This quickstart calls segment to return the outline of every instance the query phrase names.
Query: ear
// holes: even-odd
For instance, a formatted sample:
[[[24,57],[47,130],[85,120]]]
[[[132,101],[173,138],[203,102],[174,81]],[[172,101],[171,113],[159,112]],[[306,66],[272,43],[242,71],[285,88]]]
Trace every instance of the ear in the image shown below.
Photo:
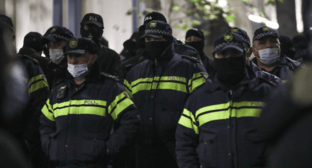
[[[96,54],[92,54],[91,57],[92,64],[96,61],[97,57],[97,55]]]

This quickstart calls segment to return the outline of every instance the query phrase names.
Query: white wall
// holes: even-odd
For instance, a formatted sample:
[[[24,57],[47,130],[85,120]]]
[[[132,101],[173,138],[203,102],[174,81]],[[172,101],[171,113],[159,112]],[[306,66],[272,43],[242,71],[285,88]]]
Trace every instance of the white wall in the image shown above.
[[[81,20],[86,13],[96,13],[102,16],[104,21],[104,31],[103,35],[109,42],[109,48],[114,49],[118,54],[123,48],[123,42],[130,38],[132,34],[132,19],[131,15],[126,15],[127,11],[132,8],[131,0],[82,0],[82,13]]]

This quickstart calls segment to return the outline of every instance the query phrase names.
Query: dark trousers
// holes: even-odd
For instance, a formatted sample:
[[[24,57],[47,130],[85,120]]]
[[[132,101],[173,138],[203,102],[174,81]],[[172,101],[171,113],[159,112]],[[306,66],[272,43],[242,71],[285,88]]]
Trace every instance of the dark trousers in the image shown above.
[[[137,143],[136,146],[136,152],[137,168],[178,168],[178,167],[175,154],[175,142],[170,142],[166,143],[149,144]]]

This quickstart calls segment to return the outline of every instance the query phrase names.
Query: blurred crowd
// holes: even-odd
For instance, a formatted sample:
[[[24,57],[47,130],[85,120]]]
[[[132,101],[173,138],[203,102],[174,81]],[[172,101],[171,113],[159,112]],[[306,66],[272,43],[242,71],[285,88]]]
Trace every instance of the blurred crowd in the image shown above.
[[[280,35],[275,29],[263,26],[256,29],[252,38],[241,28],[233,27],[215,40],[212,55],[208,57],[204,52],[205,37],[202,31],[196,28],[189,29],[185,35],[185,43],[172,36],[172,30],[163,14],[156,12],[145,15],[144,24],[123,43],[123,49],[119,54],[109,47],[109,42],[103,37],[104,21],[100,15],[93,13],[86,14],[79,25],[81,38],[77,38],[67,27],[52,26],[42,35],[37,32],[29,32],[24,38],[23,47],[16,52],[14,26],[10,17],[0,14],[0,50],[2,54],[0,62],[0,163],[2,168],[104,168],[108,167],[119,168],[203,168],[218,167],[222,168],[269,167],[294,168],[312,166],[311,126],[312,82],[310,77],[312,56],[311,37],[305,34],[299,34],[292,38]]]

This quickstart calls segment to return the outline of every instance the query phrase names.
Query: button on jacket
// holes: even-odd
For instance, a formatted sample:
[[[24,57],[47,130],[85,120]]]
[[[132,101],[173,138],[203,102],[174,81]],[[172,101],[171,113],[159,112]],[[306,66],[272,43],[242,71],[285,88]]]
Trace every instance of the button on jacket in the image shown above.
[[[148,59],[145,60],[133,67],[128,73],[124,82],[124,86],[138,108],[140,113],[141,123],[141,140],[145,143],[149,144],[162,141],[162,142],[173,141],[175,140],[174,135],[179,118],[183,110],[184,104],[188,96],[199,86],[205,83],[205,79],[208,75],[203,67],[196,58],[187,56],[182,56],[174,52],[174,45],[170,45],[159,58],[153,61]]]
[[[176,132],[176,151],[179,168],[198,168],[201,164],[202,168],[215,167],[221,168],[258,167],[263,167],[263,157],[266,147],[266,143],[262,141],[256,129],[256,122],[263,106],[263,99],[270,94],[273,89],[277,84],[273,84],[265,79],[256,76],[250,68],[246,66],[246,76],[237,86],[231,89],[218,82],[216,76],[216,71],[212,72],[204,85],[199,88],[188,98]]]
[[[42,109],[43,114],[40,119],[41,125],[40,129],[42,145],[44,150],[51,160],[55,160],[61,162],[97,162],[106,158],[107,148],[110,154],[116,154],[125,144],[133,139],[138,129],[139,121],[137,114],[137,109],[124,90],[123,86],[114,78],[107,74],[101,74],[97,65],[95,63],[86,77],[86,81],[80,85],[75,84],[71,75],[67,72],[63,80],[59,81],[54,87],[50,97]],[[118,128],[110,135],[113,125]]]

